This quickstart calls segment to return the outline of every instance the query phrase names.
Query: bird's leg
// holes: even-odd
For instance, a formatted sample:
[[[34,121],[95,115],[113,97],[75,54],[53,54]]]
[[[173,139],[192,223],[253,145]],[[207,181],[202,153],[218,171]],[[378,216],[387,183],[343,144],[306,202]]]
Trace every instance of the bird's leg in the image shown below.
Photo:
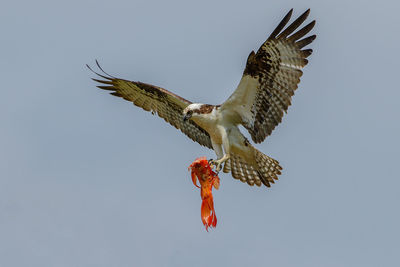
[[[222,145],[215,142],[213,141],[215,140],[211,139],[212,146],[216,154],[217,155],[217,160],[212,159],[211,159],[208,161],[211,166],[212,164],[212,168],[214,167],[218,167],[218,165],[217,161],[218,160],[222,159],[224,155],[222,147]],[[217,174],[218,172],[220,170],[217,170]]]
[[[211,158],[210,163],[216,167],[216,171],[217,173],[221,170],[222,166],[223,163],[227,161],[230,157],[230,155],[229,154],[225,154],[222,158],[217,160],[212,160]]]
[[[217,154],[218,158],[217,160],[212,160],[210,164],[214,165],[217,173],[221,170],[222,166],[222,164],[228,160],[229,160],[230,156],[230,147],[228,133],[230,130],[226,131],[228,130],[224,127],[222,126],[217,126],[217,128],[221,135],[222,143],[222,147],[221,144],[216,145],[211,138],[212,144],[214,149]],[[225,153],[222,153],[224,149]]]

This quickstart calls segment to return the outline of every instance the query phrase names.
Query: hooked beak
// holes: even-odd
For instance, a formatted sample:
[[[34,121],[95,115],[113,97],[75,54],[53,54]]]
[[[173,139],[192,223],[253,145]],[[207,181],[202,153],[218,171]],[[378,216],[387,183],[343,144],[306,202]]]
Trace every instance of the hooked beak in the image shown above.
[[[185,122],[192,117],[191,116],[190,114],[185,114],[183,117],[183,121]]]

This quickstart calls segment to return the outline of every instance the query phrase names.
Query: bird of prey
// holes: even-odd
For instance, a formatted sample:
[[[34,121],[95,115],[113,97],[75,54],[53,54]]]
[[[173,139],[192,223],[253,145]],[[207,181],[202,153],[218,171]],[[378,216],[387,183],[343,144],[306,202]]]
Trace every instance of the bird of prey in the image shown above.
[[[298,30],[309,15],[309,9],[287,26],[294,9],[291,9],[257,51],[249,54],[243,75],[238,86],[231,96],[223,104],[217,105],[194,103],[160,87],[140,82],[130,81],[113,77],[105,72],[96,61],[97,66],[103,73],[94,72],[89,66],[87,67],[102,79],[92,79],[101,84],[98,88],[111,91],[112,95],[131,101],[135,105],[160,117],[181,131],[194,141],[215,151],[217,159],[212,161],[217,171],[231,172],[233,177],[252,186],[259,186],[263,184],[268,187],[277,179],[282,169],[277,160],[270,157],[257,150],[239,130],[238,125],[243,125],[248,131],[254,143],[262,143],[281,121],[291,103],[291,98],[298,86],[303,68],[308,62],[307,58],[311,55],[312,49],[302,49],[315,39],[316,35],[305,36],[311,31],[315,24],[315,20]]]

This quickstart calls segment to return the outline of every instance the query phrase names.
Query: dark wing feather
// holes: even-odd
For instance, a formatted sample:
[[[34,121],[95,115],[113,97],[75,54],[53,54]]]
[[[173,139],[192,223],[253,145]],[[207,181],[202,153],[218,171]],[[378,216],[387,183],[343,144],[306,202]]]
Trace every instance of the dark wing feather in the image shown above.
[[[211,149],[212,147],[210,137],[208,133],[194,122],[190,120],[184,122],[182,118],[182,112],[185,107],[192,103],[191,102],[162,88],[145,83],[129,81],[113,77],[104,72],[99,65],[98,66],[107,76],[94,72],[88,65],[88,68],[105,80],[93,79],[93,80],[102,84],[96,87],[105,90],[113,91],[109,94],[123,98],[126,100],[133,102],[133,104],[147,111],[150,111],[154,114],[156,114],[181,131],[194,141]]]
[[[305,35],[311,31],[315,24],[315,20],[295,32],[306,19],[308,17],[310,10],[305,12],[284,30],[284,28],[290,20],[292,9],[288,13],[256,53],[252,52],[249,55],[242,79],[238,87],[230,97],[220,108],[235,111],[239,116],[238,122],[242,124],[249,132],[254,142],[259,143],[265,139],[281,121],[284,113],[286,112],[302,75],[301,69],[308,63],[306,58],[312,53],[311,49],[302,50],[302,48],[311,43],[317,36],[312,35],[302,39]]]

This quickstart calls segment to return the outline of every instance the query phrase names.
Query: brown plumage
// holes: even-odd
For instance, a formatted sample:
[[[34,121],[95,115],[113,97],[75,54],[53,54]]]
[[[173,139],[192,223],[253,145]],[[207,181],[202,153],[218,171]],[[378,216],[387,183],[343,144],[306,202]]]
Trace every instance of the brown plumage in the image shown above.
[[[212,147],[210,137],[208,133],[193,121],[182,121],[182,112],[191,102],[163,88],[140,82],[129,81],[112,77],[102,70],[97,61],[96,62],[100,70],[104,72],[104,75],[94,72],[88,65],[87,67],[99,76],[105,80],[93,79],[94,81],[107,85],[99,85],[98,88],[105,90],[112,91],[110,94],[124,99],[133,102],[133,104],[147,111],[150,111],[154,114],[156,114],[181,131],[194,141],[211,149]]]
[[[239,130],[238,125],[242,124],[249,132],[253,141],[260,144],[282,120],[283,115],[291,104],[291,99],[302,75],[302,68],[308,64],[307,58],[311,55],[312,49],[302,49],[313,42],[315,35],[305,36],[314,28],[315,20],[299,29],[309,15],[309,9],[287,26],[294,10],[290,10],[267,39],[256,52],[252,51],[248,57],[245,69],[241,80],[237,88],[229,98],[221,105],[216,106],[191,102],[164,89],[159,87],[140,82],[129,81],[113,77],[104,72],[96,61],[97,66],[105,75],[94,72],[104,79],[92,79],[102,84],[97,87],[106,90],[110,90],[112,95],[121,97],[146,110],[156,114],[175,127],[179,129],[193,140],[204,146],[214,149],[218,157],[216,163],[219,168],[224,163],[224,172],[231,172],[233,177],[249,184],[259,186],[263,184],[268,187],[277,180],[282,168],[276,160],[264,154],[251,145]]]
[[[226,173],[231,172],[233,177],[251,186],[255,185],[260,186],[263,184],[268,187],[278,179],[278,177],[281,173],[282,167],[280,166],[278,161],[264,154],[255,148],[250,144],[246,146],[250,146],[250,150],[253,155],[251,155],[252,160],[245,159],[244,157],[238,154],[232,153],[230,159],[225,163],[223,171]]]
[[[251,52],[248,58],[245,70],[242,78],[249,77],[256,80],[256,85],[244,87],[239,86],[232,96],[238,91],[248,91],[241,93],[250,97],[245,102],[247,110],[241,113],[241,122],[245,128],[249,131],[254,142],[259,143],[265,139],[281,121],[284,114],[287,110],[302,75],[301,69],[308,63],[306,58],[312,53],[312,49],[301,49],[310,43],[316,38],[315,34],[302,39],[315,25],[315,21],[311,22],[296,32],[293,33],[308,17],[310,11],[309,9],[298,18],[284,30],[283,30],[289,21],[293,10],[290,10],[262,46],[258,49],[257,53]],[[231,105],[236,105],[243,102],[242,99],[232,97],[225,102]]]

